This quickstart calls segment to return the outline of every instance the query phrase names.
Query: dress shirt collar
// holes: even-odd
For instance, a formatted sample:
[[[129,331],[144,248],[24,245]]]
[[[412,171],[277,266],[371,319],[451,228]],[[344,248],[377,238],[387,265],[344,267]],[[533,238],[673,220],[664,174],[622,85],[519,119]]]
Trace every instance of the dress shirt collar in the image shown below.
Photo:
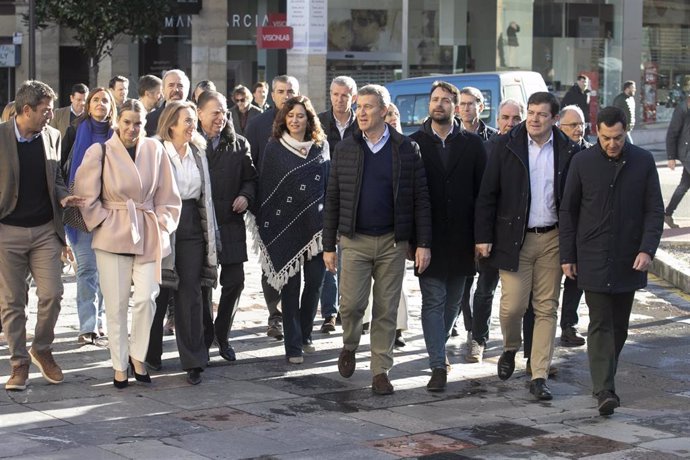
[[[30,138],[26,138],[22,137],[19,131],[18,126],[16,122],[16,118],[17,117],[13,118],[16,138],[19,143],[26,143],[31,142],[41,135],[42,131],[34,134]]]

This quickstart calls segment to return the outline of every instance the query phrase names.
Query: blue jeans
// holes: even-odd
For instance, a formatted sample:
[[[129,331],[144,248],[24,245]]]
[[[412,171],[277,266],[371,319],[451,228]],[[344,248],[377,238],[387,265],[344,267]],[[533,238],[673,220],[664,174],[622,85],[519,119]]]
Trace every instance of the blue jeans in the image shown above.
[[[311,260],[306,261],[301,268],[304,280],[304,288],[300,297],[300,272],[290,278],[280,292],[281,296],[283,323],[284,343],[287,358],[302,356],[302,345],[310,341],[315,316],[317,311],[325,269],[323,258],[321,253],[313,256]]]
[[[80,329],[80,334],[91,333],[97,333],[97,329],[102,326],[104,311],[103,299],[99,284],[95,253],[91,247],[92,241],[92,234],[88,233],[78,232],[78,237],[76,242],[71,242],[71,246],[77,263],[77,271],[76,275],[77,287],[77,306]]]
[[[423,332],[431,369],[440,368],[445,369],[445,362],[446,356],[445,345],[456,317],[459,311],[465,284],[466,276],[452,274],[448,274],[444,277],[421,276],[419,280],[422,297],[422,306],[421,313]]]

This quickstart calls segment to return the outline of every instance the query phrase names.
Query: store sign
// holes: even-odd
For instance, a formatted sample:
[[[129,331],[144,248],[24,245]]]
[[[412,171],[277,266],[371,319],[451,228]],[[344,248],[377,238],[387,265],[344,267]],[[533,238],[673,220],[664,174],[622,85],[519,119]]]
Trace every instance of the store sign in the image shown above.
[[[282,27],[269,26],[265,27],[261,27],[257,28],[257,47],[260,49],[289,49],[293,47],[293,31],[292,27]]]
[[[17,45],[5,44],[0,46],[0,67],[17,67],[20,63],[19,59],[20,55]]]
[[[328,6],[326,0],[288,0],[287,7],[287,24],[294,28],[294,46],[290,52],[293,54],[326,54],[327,50],[327,43],[328,31],[327,16]]]

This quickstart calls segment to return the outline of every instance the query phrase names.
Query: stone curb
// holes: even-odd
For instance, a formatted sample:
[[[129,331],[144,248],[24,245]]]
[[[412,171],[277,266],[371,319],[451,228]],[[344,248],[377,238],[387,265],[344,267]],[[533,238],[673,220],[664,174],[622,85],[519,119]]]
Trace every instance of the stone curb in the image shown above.
[[[660,248],[658,248],[649,272],[665,280],[686,293],[690,294],[690,267],[675,258],[668,252]]]

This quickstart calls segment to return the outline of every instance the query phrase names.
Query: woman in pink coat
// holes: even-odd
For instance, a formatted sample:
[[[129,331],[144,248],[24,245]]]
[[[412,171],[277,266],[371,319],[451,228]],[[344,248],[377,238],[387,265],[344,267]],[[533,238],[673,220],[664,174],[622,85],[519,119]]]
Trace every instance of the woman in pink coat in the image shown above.
[[[143,363],[147,351],[150,330],[161,279],[161,259],[170,253],[170,235],[177,227],[180,215],[181,201],[168,156],[159,142],[143,136],[146,110],[139,101],[130,99],[125,102],[119,112],[115,133],[105,144],[105,152],[98,143],[88,149],[75,177],[75,192],[87,200],[81,210],[87,226],[93,233],[93,248],[96,254],[100,285],[104,298],[111,356],[115,373],[113,383],[118,389],[128,386],[128,362],[132,367],[136,381],[151,382]],[[131,285],[134,286],[131,330],[128,337],[127,314]]]

